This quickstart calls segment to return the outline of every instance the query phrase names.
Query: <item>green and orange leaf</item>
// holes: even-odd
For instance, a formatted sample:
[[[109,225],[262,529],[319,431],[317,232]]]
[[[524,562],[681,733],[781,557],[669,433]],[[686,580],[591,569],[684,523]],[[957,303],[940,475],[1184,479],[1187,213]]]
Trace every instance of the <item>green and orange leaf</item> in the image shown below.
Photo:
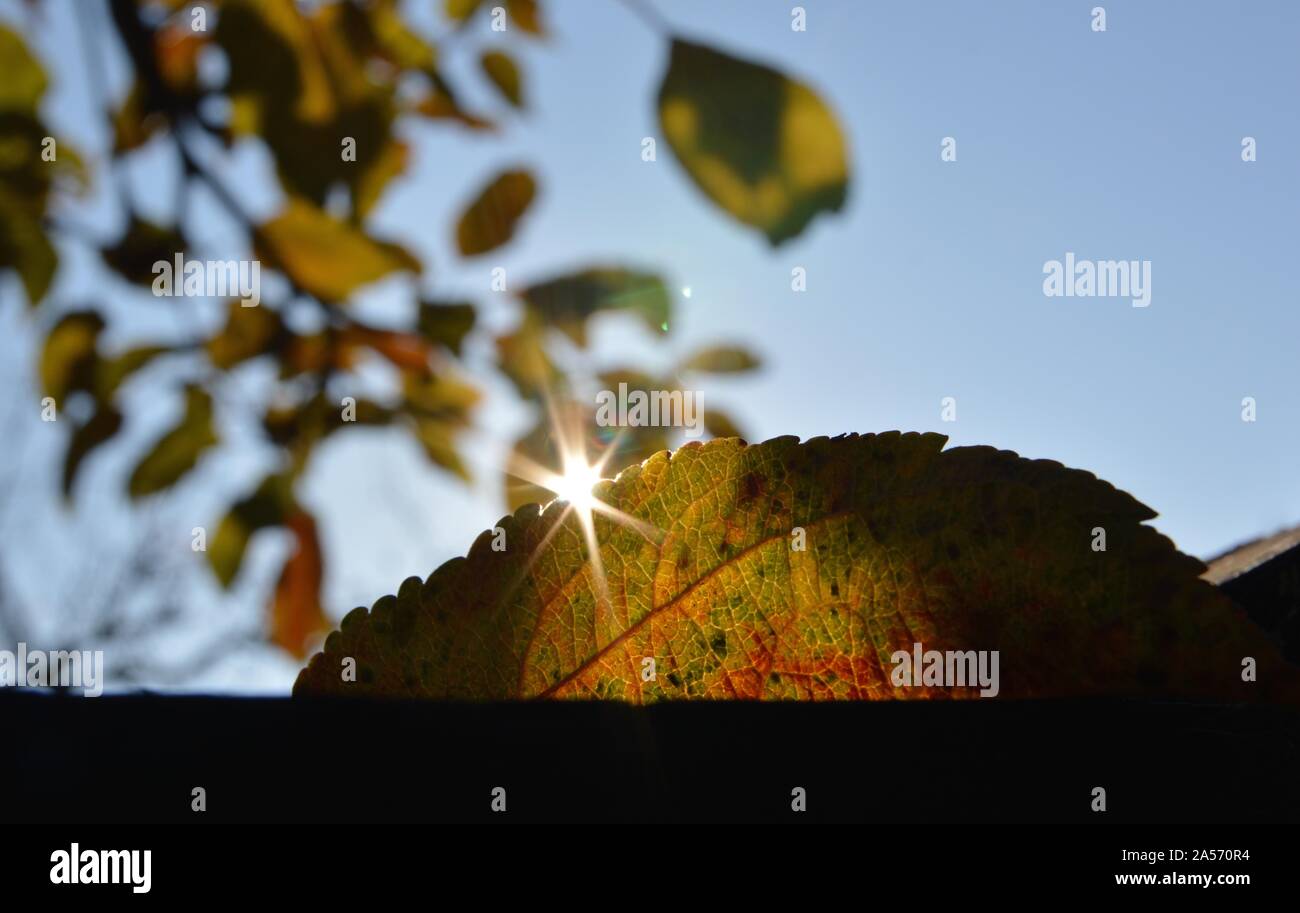
[[[349,614],[296,681],[296,695],[343,694],[449,699],[604,698],[641,702],[680,698],[815,699],[963,698],[976,696],[976,687],[904,687],[891,677],[891,656],[920,642],[926,650],[999,651],[1001,698],[1128,695],[1246,700],[1296,696],[1297,672],[1226,598],[1198,576],[1205,568],[1147,525],[1153,511],[1087,472],[986,447],[944,448],[943,435],[892,433],[807,441],[781,437],[752,447],[732,439],[686,445],[673,454],[662,453],[595,487],[594,495],[633,521],[594,517],[602,578],[585,545],[580,521],[564,502],[526,506],[500,522],[508,547],[497,552],[491,531],[424,581],[409,578],[394,595]],[[1246,655],[1258,660],[1259,682],[1243,683],[1240,664]],[[357,660],[357,682],[344,682],[339,671],[345,656]],[[1107,529],[1107,551],[1092,549],[1095,527]]]

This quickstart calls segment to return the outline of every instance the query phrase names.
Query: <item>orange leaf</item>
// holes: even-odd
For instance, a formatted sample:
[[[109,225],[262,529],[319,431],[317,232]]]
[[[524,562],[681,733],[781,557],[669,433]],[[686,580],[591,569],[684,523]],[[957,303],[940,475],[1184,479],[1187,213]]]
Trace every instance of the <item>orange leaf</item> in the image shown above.
[[[300,511],[288,517],[286,524],[295,534],[298,548],[286,562],[276,588],[273,607],[271,641],[299,658],[308,655],[309,640],[329,627],[320,603],[320,591],[323,568],[323,562],[315,523],[310,515]]]

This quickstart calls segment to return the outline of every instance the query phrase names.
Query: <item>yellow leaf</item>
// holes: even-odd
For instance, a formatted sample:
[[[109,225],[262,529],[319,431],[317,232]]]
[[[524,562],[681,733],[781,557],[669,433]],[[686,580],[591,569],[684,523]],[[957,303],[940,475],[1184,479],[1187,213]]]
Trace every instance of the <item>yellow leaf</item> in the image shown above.
[[[800,234],[820,211],[839,211],[845,202],[849,179],[848,153],[838,121],[823,101],[808,87],[771,68],[729,56],[711,48],[679,39],[673,42],[669,68],[659,89],[658,104],[661,126],[672,150],[699,188],[718,205],[740,221],[760,229],[774,246]]]
[[[319,208],[300,198],[292,198],[282,214],[258,228],[257,237],[259,255],[268,258],[302,289],[326,302],[338,302],[347,298],[355,289],[398,271],[420,272],[420,263],[403,248],[395,244],[373,240],[351,225],[331,217]]]
[[[520,71],[513,58],[502,50],[485,51],[480,58],[480,66],[491,81],[512,106],[519,108],[524,107]]]
[[[457,227],[457,242],[460,253],[465,256],[482,254],[503,245],[513,237],[519,220],[533,202],[537,185],[529,172],[521,170],[500,173],[483,189],[460,217]]]

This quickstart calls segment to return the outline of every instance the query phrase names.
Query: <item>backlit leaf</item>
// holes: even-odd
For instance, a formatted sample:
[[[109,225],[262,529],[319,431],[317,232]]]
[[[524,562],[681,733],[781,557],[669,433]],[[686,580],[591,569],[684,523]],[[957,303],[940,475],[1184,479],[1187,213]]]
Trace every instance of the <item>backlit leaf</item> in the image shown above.
[[[943,450],[944,436],[894,433],[808,441],[781,438],[748,447],[733,439],[691,444],[653,458],[594,488],[595,497],[635,519],[631,524],[595,514],[603,587],[587,554],[580,521],[564,503],[525,507],[500,522],[507,548],[494,551],[489,531],[462,557],[349,615],[299,677],[294,693],[482,699],[595,697],[640,702],[677,698],[850,699],[970,698],[979,686],[903,683],[894,679],[895,651],[999,651],[999,698],[1105,694],[1244,700],[1295,698],[1298,675],[1235,606],[1197,575],[1205,568],[1146,524],[1154,512],[1090,474],[983,446]],[[1258,659],[1259,682],[1241,682],[1241,657]],[[342,682],[339,671],[343,656],[357,659],[357,682]],[[1107,551],[1091,548],[1096,526],[1107,529]],[[642,676],[652,658],[654,677]]]
[[[536,194],[536,185],[532,175],[522,169],[500,173],[478,194],[459,219],[456,232],[458,248],[463,256],[472,256],[488,252],[508,242],[514,235],[518,222],[530,206]]]
[[[700,189],[733,217],[762,231],[774,246],[798,235],[820,211],[839,211],[845,202],[849,177],[848,155],[843,134],[833,113],[810,88],[769,67],[736,58],[708,47],[679,39],[673,42],[670,64],[659,91],[658,108],[662,130],[676,156]]]
[[[261,226],[258,233],[259,253],[277,265],[301,288],[327,302],[337,302],[346,299],[355,289],[398,271],[420,272],[420,263],[403,248],[395,244],[373,240],[351,225],[333,218],[317,207],[302,199],[293,199],[279,216]]]
[[[198,386],[187,387],[185,411],[179,423],[160,438],[137,465],[128,482],[128,492],[132,498],[144,497],[170,487],[194,466],[204,451],[218,441],[213,426],[212,403],[209,395]]]
[[[662,279],[656,275],[614,267],[588,269],[533,285],[520,292],[520,296],[545,322],[562,330],[580,346],[586,346],[586,325],[588,318],[597,313],[607,311],[624,311],[639,316],[652,331],[661,332],[670,319],[671,299]]]

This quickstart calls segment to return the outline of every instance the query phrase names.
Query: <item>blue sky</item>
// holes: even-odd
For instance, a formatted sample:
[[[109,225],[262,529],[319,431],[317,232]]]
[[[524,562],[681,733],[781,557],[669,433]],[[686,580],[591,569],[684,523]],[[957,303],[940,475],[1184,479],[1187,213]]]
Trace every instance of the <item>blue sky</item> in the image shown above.
[[[1298,522],[1300,279],[1292,246],[1300,180],[1295,92],[1300,83],[1300,5],[1287,2],[807,2],[807,32],[790,31],[790,2],[645,0],[681,34],[783,69],[816,87],[846,127],[854,176],[847,207],[777,250],[706,203],[662,145],[657,163],[640,160],[641,139],[656,134],[653,99],[666,62],[667,42],[620,3],[554,0],[544,5],[554,38],[543,44],[518,43],[532,109],[492,139],[420,124],[408,129],[417,149],[412,171],[389,191],[371,226],[411,245],[432,264],[422,290],[485,301],[489,327],[507,327],[517,314],[509,298],[488,292],[489,270],[502,264],[516,283],[596,262],[627,262],[659,270],[692,297],[679,299],[670,339],[658,346],[637,326],[614,319],[600,325],[592,349],[663,363],[709,341],[740,340],[765,356],[765,370],[755,377],[706,386],[706,405],[724,406],[759,439],[895,429],[942,431],[956,444],[985,443],[1092,471],[1159,511],[1155,525],[1186,551],[1205,557],[1241,540]],[[469,447],[481,479],[470,489],[429,470],[412,442],[393,434],[355,435],[330,444],[312,468],[306,498],[318,512],[331,565],[325,596],[337,616],[462,552],[503,510],[496,466],[530,417],[499,380],[485,380],[493,394]],[[542,195],[508,249],[467,263],[454,256],[450,226],[469,195],[498,169],[520,162],[538,171]],[[71,0],[56,0],[35,42],[56,76],[46,114],[80,146],[94,149],[104,137],[89,107]],[[1144,310],[1117,298],[1046,298],[1042,264],[1069,251],[1079,258],[1151,260],[1152,300]],[[178,524],[207,523],[256,480],[267,453],[233,446],[200,468]],[[278,689],[291,682],[293,663],[262,655],[225,664],[202,683],[214,687]],[[64,559],[50,545],[70,519],[51,510],[29,536],[18,582],[29,592]],[[247,147],[224,167],[255,209],[271,215],[264,155]],[[263,536],[244,586],[228,600],[250,613],[287,543]],[[138,199],[168,201],[170,161],[146,151],[131,174]],[[30,383],[19,356],[29,320],[10,305],[0,311],[6,343],[5,384]],[[146,417],[128,431],[143,442],[169,421],[177,402],[135,389]],[[64,297],[103,293],[103,279],[70,253],[59,287]],[[400,308],[413,286],[398,281],[370,290],[358,307],[378,317]],[[474,49],[492,38],[482,20],[448,55],[465,83],[473,81]],[[107,536],[129,516],[121,498],[107,497],[84,522]],[[132,464],[126,452],[89,469],[87,486],[109,488]],[[234,236],[213,206],[199,201],[213,254]],[[112,199],[101,192],[85,220],[112,231]],[[196,575],[194,599],[218,605],[218,592]],[[51,431],[33,426],[34,447],[59,448]],[[806,268],[808,291],[791,292],[790,271]],[[941,399],[957,400],[957,422],[940,421]],[[1107,10],[1107,32],[1092,32],[1090,9]],[[1258,141],[1258,161],[1240,160],[1245,135]],[[957,162],[940,161],[940,142],[955,137]],[[1258,421],[1240,420],[1246,395],[1258,401]],[[485,367],[490,339],[473,345],[473,364]],[[431,22],[430,3],[413,3],[412,19]],[[3,0],[0,16],[22,19],[20,3]]]

